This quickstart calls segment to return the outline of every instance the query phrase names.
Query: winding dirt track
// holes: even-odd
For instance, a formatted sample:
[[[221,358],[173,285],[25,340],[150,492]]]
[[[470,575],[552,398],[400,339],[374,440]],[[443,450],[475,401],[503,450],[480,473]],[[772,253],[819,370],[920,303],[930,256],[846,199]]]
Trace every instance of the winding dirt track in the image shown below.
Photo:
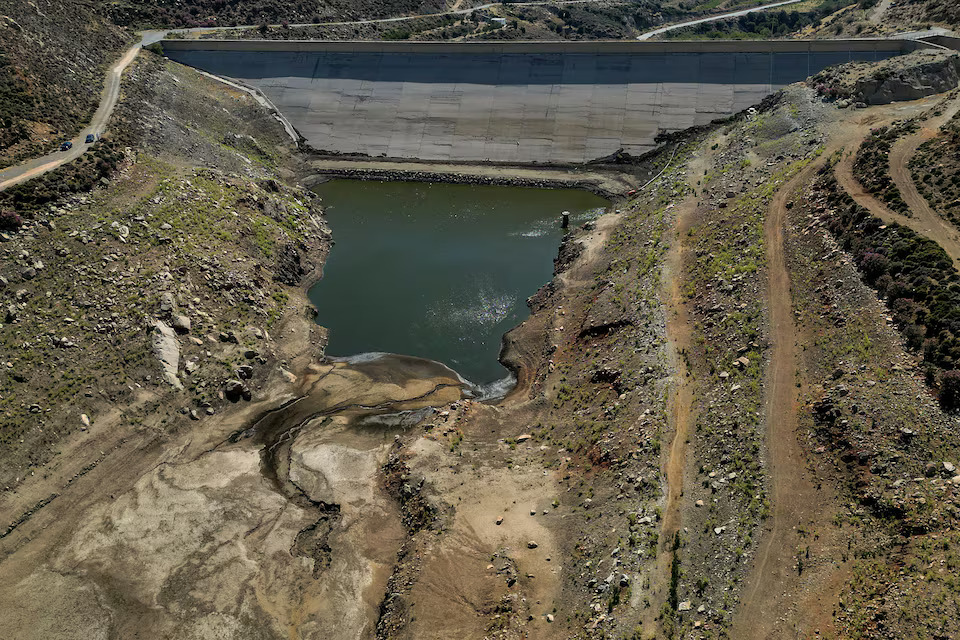
[[[788,224],[787,200],[812,181],[816,172],[834,152],[858,143],[873,127],[903,115],[903,105],[876,107],[835,124],[822,157],[808,165],[779,189],[772,199],[765,222],[765,237],[769,275],[767,294],[770,324],[771,360],[768,369],[766,406],[767,442],[773,506],[768,530],[764,533],[751,574],[745,584],[740,606],[731,631],[732,638],[793,638],[804,629],[808,632],[828,626],[832,617],[830,610],[842,583],[842,566],[827,566],[819,571],[798,575],[795,560],[800,538],[797,525],[819,532],[821,540],[813,545],[815,554],[830,555],[828,550],[834,543],[830,521],[836,499],[829,487],[816,485],[807,470],[806,457],[798,437],[798,410],[803,381],[798,345],[804,338],[794,320],[790,273],[785,254],[784,237]],[[850,157],[838,164],[846,164],[852,184],[840,183],[845,189],[863,192],[849,172]],[[927,101],[916,101],[905,108],[911,110],[928,108]]]
[[[923,128],[917,133],[899,140],[893,147],[889,158],[891,177],[901,193],[903,199],[908,205],[913,216],[910,228],[934,240],[946,251],[953,261],[956,268],[960,269],[960,234],[955,227],[941,217],[918,191],[909,167],[909,163],[920,145],[936,136],[937,132],[960,111],[960,97],[955,97],[940,116],[936,116],[925,122]]]
[[[784,233],[787,223],[786,201],[798,188],[811,180],[818,163],[813,163],[802,170],[775,194],[765,221],[765,236],[769,276],[767,292],[772,350],[767,376],[766,416],[768,455],[773,497],[772,526],[761,543],[752,576],[745,589],[741,607],[731,638],[769,638],[777,620],[773,612],[782,611],[781,597],[787,584],[793,579],[793,543],[797,525],[813,518],[820,505],[816,495],[817,491],[805,470],[805,459],[797,435],[797,329],[794,323],[790,276],[784,252]]]
[[[858,204],[866,208],[875,216],[888,223],[898,223],[938,243],[952,259],[955,267],[960,269],[960,235],[956,229],[938,215],[918,192],[909,169],[909,162],[921,144],[935,136],[938,130],[960,110],[960,96],[953,99],[941,115],[928,119],[918,133],[902,138],[895,143],[889,157],[891,176],[913,215],[909,217],[893,211],[877,198],[866,191],[853,175],[853,164],[855,160],[855,152],[844,157],[835,167],[835,173],[839,184]]]

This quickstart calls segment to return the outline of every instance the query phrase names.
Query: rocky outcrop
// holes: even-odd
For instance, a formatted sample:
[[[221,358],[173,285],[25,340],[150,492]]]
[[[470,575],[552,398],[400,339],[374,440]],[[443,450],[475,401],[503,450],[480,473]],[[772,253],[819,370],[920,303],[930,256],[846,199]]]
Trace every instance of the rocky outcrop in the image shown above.
[[[178,376],[178,371],[180,352],[180,345],[174,329],[161,320],[155,320],[152,338],[152,347],[155,355],[162,365],[164,379],[176,389],[182,390],[183,386]]]
[[[960,84],[960,57],[955,55],[928,62],[896,70],[882,69],[872,76],[862,79],[856,83],[855,95],[859,96],[860,101],[873,105],[888,104],[894,102],[914,100],[952,90]]]
[[[294,243],[288,243],[282,246],[277,256],[275,274],[275,279],[280,282],[292,286],[296,286],[300,284],[306,274],[312,270],[312,266],[304,262],[301,252]]]

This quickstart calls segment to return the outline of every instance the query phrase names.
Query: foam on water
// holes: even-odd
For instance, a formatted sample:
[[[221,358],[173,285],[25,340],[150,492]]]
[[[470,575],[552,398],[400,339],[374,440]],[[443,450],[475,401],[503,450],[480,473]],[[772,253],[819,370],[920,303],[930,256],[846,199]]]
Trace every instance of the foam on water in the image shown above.
[[[568,209],[574,217],[598,215],[606,201],[588,192],[514,187],[332,180],[314,188],[323,199],[336,243],[325,266],[323,279],[311,289],[310,297],[318,310],[317,321],[329,329],[328,355],[364,354],[347,360],[369,362],[382,358],[381,352],[408,354],[441,362],[481,385],[502,380],[506,372],[497,360],[503,335],[522,322],[529,312],[524,301],[550,280],[561,237],[560,213]],[[373,362],[372,366],[395,366],[391,363]],[[419,365],[397,363],[398,367]]]

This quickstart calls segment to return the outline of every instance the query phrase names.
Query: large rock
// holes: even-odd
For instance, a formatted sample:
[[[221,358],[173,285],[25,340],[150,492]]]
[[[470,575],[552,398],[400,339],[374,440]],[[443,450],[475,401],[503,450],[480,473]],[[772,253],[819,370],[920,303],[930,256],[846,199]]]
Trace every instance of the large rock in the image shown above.
[[[312,266],[308,264],[304,263],[300,250],[292,243],[287,243],[280,248],[277,255],[275,270],[275,279],[280,282],[291,286],[295,286],[299,285],[305,275],[312,270]]]
[[[174,329],[162,321],[157,320],[154,324],[152,339],[152,346],[155,355],[161,363],[165,380],[177,389],[182,390],[183,386],[178,376],[178,371],[180,352],[180,346]]]
[[[167,292],[162,294],[160,302],[160,312],[164,315],[168,315],[172,313],[176,307],[176,301],[174,296],[171,292]]]
[[[916,100],[924,97],[949,91],[957,87],[960,82],[960,57],[951,56],[945,58],[897,70],[886,70],[857,82],[855,92],[862,101],[872,105],[888,104],[894,102]]]
[[[188,333],[191,328],[191,322],[190,318],[182,314],[174,314],[172,317],[172,326],[178,333],[183,334]]]
[[[241,398],[248,401],[252,398],[252,394],[249,388],[246,384],[239,380],[233,380],[226,381],[224,388],[224,395],[230,402],[238,402]]]

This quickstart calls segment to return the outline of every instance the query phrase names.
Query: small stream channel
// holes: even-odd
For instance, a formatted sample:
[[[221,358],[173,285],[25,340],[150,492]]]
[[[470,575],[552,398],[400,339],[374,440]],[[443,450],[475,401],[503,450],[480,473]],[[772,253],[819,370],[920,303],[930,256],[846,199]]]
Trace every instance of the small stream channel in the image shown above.
[[[553,261],[563,234],[560,224],[561,212],[570,211],[572,226],[602,213],[609,201],[583,190],[433,183],[356,181],[336,179],[314,187],[323,200],[335,242],[325,266],[323,277],[308,293],[319,311],[317,321],[330,330],[328,356],[342,357],[374,352],[386,352],[420,357],[442,362],[476,385],[489,385],[509,375],[498,361],[502,335],[527,317],[526,299],[552,278]]]

